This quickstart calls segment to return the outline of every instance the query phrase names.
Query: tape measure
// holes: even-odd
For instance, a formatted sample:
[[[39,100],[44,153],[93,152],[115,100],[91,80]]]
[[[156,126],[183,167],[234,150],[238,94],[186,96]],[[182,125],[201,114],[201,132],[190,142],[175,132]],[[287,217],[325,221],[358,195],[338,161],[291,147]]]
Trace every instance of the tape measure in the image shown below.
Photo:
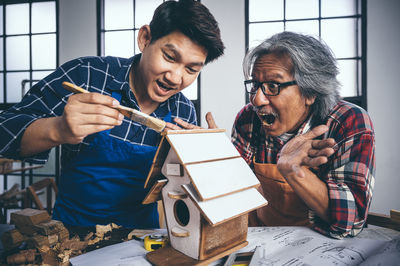
[[[166,236],[158,233],[157,233],[146,236],[144,239],[144,248],[149,251],[153,251],[163,247],[166,245],[168,240]]]

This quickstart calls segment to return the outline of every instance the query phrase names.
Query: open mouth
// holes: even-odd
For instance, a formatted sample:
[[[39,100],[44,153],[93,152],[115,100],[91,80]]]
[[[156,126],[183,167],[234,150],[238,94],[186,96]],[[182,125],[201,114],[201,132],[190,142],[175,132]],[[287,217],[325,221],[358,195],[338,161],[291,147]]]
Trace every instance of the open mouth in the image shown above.
[[[168,87],[164,85],[164,84],[157,80],[156,82],[160,88],[163,88],[161,89],[168,91],[176,89],[174,88]]]
[[[259,116],[261,119],[264,125],[269,126],[271,126],[275,121],[277,117],[277,115],[272,113],[268,113],[270,114],[259,114]]]

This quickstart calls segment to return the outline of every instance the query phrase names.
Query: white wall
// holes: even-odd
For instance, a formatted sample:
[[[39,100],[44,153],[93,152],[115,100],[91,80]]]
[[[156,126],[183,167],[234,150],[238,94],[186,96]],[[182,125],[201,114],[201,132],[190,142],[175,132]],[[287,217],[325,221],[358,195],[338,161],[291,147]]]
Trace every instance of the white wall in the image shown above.
[[[400,102],[400,32],[399,28],[400,24],[400,1],[396,0],[369,0],[367,7],[367,71],[368,109],[375,127],[376,139],[376,158],[377,164],[375,188],[371,209],[371,211],[388,214],[390,209],[395,209],[400,210],[400,142],[398,137],[400,130]]]
[[[69,60],[82,56],[88,56],[97,55],[97,43],[96,0],[59,0],[59,59],[60,65]]]
[[[398,102],[400,94],[400,48],[400,32],[398,28],[400,24],[400,0],[368,0],[367,11],[367,31],[368,109],[374,123],[376,134],[376,153],[377,167],[375,188],[371,211],[383,213],[388,213],[391,208],[400,209],[400,163],[399,156],[400,146],[397,140],[397,134],[400,130],[399,123],[400,106]],[[237,113],[245,102],[244,98],[243,77],[241,65],[245,50],[244,43],[245,34],[244,29],[244,0],[202,0],[219,22],[226,48],[225,55],[216,61],[206,66],[202,73],[201,80],[201,107],[202,125],[205,125],[204,116],[206,112],[211,111],[219,127],[227,129],[227,134],[230,135],[232,124]],[[79,56],[96,54],[96,0],[60,0],[60,63]]]
[[[206,128],[207,124],[204,119],[206,112],[212,112],[217,123],[218,127],[226,129],[226,133],[230,136],[232,127],[235,117],[238,112],[245,104],[245,91],[243,83],[242,60],[245,53],[245,36],[244,13],[244,0],[204,0],[201,2],[207,6],[215,17],[219,24],[223,41],[226,47],[224,55],[216,61],[211,63],[204,68],[201,75],[201,108],[202,126]]]

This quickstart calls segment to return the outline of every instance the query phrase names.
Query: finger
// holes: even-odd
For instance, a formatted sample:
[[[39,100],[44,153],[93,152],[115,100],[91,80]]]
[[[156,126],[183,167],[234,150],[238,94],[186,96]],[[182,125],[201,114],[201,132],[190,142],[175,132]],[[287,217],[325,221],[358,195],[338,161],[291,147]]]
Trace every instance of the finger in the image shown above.
[[[174,124],[167,122],[166,125],[165,129],[174,130],[181,130],[182,128]]]
[[[200,127],[186,122],[181,119],[176,117],[174,120],[178,125],[185,129],[199,129]]]
[[[213,129],[218,128],[218,127],[215,122],[215,121],[211,112],[207,112],[206,115],[206,119],[208,126],[209,129]]]
[[[328,131],[329,128],[325,125],[320,125],[316,127],[307,132],[308,133],[303,134],[303,137],[307,139],[313,139],[323,134]]]
[[[327,138],[329,139],[319,140],[313,140],[312,143],[312,148],[317,149],[322,149],[328,147],[333,147],[336,143],[334,139],[332,138]]]
[[[309,157],[305,157],[303,160],[303,161],[302,165],[310,167],[316,167],[326,163],[328,161],[327,157],[323,156],[319,156],[314,158]]]
[[[105,105],[111,107],[116,107],[120,105],[120,103],[114,98],[110,96],[99,94],[101,93],[79,93],[81,94],[77,94],[70,96],[70,99],[79,101],[85,103],[98,104]]]
[[[323,156],[328,157],[332,155],[335,152],[333,148],[327,147],[329,148],[319,149],[310,149],[308,152],[308,156],[310,157],[314,157]]]
[[[122,120],[124,116],[116,109],[107,105],[101,104],[96,103],[82,102],[76,99],[69,99],[67,104],[64,109],[64,113],[65,112],[69,114],[82,115],[101,115],[110,117],[115,119]]]

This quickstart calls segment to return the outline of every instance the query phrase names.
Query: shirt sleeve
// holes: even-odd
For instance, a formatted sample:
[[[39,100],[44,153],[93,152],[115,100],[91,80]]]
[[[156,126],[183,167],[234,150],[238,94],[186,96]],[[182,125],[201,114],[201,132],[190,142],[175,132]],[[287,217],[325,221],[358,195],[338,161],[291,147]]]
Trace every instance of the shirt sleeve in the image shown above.
[[[50,150],[28,157],[23,158],[19,155],[22,136],[30,124],[39,119],[62,115],[64,107],[66,103],[69,92],[62,88],[61,83],[64,81],[76,82],[79,75],[79,60],[75,60],[66,63],[62,66],[33,86],[27,93],[20,102],[9,109],[4,111],[0,115],[0,154],[5,157],[15,159],[22,160],[33,163],[44,164],[48,158]]]
[[[314,226],[317,231],[335,238],[341,239],[347,236],[355,236],[362,231],[368,214],[368,210],[372,199],[372,191],[374,186],[375,164],[375,139],[371,121],[366,113],[350,115],[336,133],[336,140],[338,144],[337,152],[333,156],[333,160],[329,163],[325,181],[327,185],[329,196],[329,208],[331,223],[328,224],[318,217],[315,217]],[[343,136],[342,140],[338,142],[337,136]]]
[[[251,142],[253,126],[253,114],[250,110],[249,104],[238,113],[234,122],[231,135],[231,141],[236,148],[243,159],[252,167],[252,160],[255,148],[251,146]]]

